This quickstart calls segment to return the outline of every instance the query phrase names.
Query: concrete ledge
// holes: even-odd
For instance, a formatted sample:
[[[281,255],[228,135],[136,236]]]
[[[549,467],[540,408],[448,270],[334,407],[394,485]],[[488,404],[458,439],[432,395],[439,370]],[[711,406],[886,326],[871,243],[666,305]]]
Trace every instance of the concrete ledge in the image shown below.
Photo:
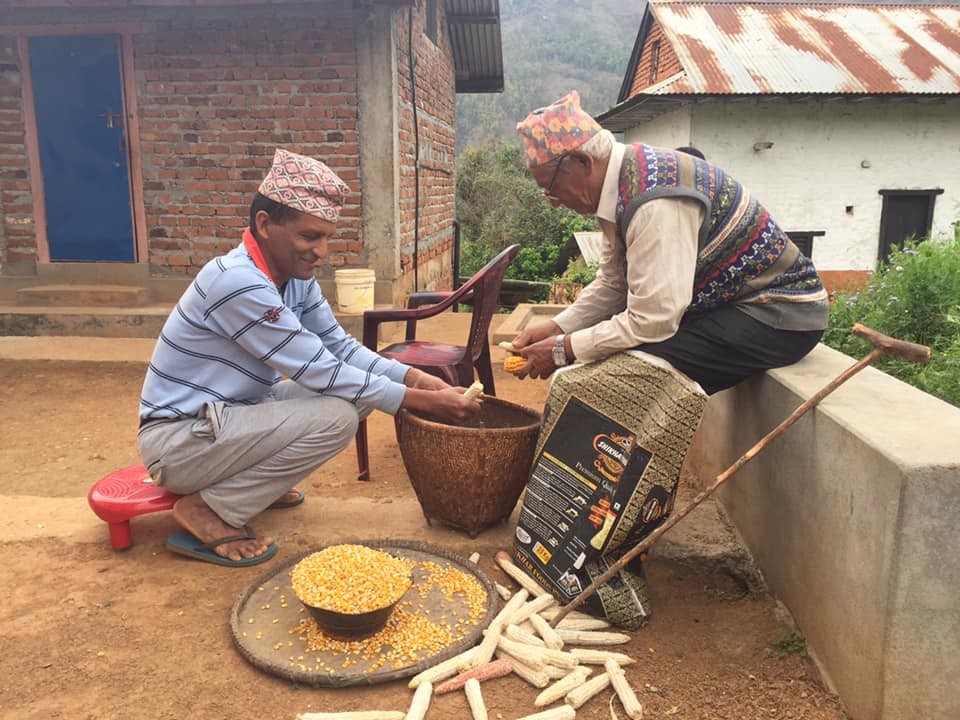
[[[550,320],[562,311],[568,305],[520,303],[493,334],[491,342],[495,345],[503,341],[510,342],[530,324],[536,324],[542,321]]]
[[[855,376],[746,465],[718,494],[761,569],[772,593],[789,608],[819,663],[854,720],[953,719],[960,716],[960,539],[956,530],[960,506],[960,410],[869,367]],[[821,345],[799,364],[772,372],[712,398],[688,458],[688,468],[706,484],[803,402],[853,363],[852,359]]]

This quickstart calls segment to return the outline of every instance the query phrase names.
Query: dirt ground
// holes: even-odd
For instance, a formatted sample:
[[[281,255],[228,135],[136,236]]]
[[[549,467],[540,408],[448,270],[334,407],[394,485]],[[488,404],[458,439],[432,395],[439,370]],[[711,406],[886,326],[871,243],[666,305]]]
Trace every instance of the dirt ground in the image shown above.
[[[406,710],[412,694],[404,681],[357,689],[316,689],[299,686],[255,669],[233,648],[228,617],[235,599],[267,566],[233,570],[182,558],[165,551],[164,538],[177,528],[167,512],[133,520],[134,547],[118,554],[109,547],[105,525],[92,514],[85,500],[91,484],[112,470],[139,463],[135,448],[136,408],[145,365],[143,358],[129,362],[0,359],[0,381],[4,390],[0,411],[0,493],[5,511],[0,522],[0,577],[8,595],[0,607],[0,719],[177,718],[294,718],[298,712],[383,709]],[[649,717],[708,720],[771,718],[838,720],[846,717],[837,699],[824,688],[812,659],[780,651],[775,642],[793,631],[787,618],[769,595],[752,593],[720,563],[686,561],[680,553],[655,553],[647,563],[654,616],[623,650],[638,660],[625,670]],[[253,526],[272,535],[280,545],[279,561],[312,547],[352,539],[387,537],[426,541],[465,555],[478,550],[482,569],[501,583],[512,584],[493,562],[495,551],[508,548],[514,522],[483,532],[477,539],[425,523],[404,469],[389,418],[381,415],[370,422],[372,482],[358,484],[353,446],[305,481],[307,501],[298,508],[266,512]],[[533,712],[537,691],[513,676],[488,682],[482,687],[491,718],[510,720]],[[521,381],[498,372],[498,396],[541,408],[547,385],[538,381]],[[434,699],[428,718],[470,717],[464,694],[453,693]],[[607,690],[576,713],[583,720],[610,718]],[[695,533],[698,514],[685,520]]]

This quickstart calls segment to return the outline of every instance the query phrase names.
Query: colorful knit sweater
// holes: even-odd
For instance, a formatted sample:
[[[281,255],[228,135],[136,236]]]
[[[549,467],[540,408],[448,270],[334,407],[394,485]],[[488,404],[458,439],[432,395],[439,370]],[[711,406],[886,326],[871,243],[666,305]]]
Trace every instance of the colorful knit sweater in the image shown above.
[[[617,221],[623,238],[635,211],[643,202],[664,197],[690,197],[701,201],[707,210],[701,227],[692,301],[687,312],[701,312],[731,303],[760,304],[774,302],[825,302],[827,294],[811,261],[803,255],[768,213],[743,186],[719,168],[695,157],[638,143],[626,146],[619,179]]]

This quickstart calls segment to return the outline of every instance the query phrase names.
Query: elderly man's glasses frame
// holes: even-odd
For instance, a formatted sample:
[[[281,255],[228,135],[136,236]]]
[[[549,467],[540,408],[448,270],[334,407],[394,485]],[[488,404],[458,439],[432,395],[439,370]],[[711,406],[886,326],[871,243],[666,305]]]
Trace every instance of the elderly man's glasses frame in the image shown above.
[[[544,192],[549,201],[559,200],[558,196],[553,195],[552,191],[562,165],[569,155],[569,153],[562,153],[557,160],[554,172],[548,185],[544,188]]]

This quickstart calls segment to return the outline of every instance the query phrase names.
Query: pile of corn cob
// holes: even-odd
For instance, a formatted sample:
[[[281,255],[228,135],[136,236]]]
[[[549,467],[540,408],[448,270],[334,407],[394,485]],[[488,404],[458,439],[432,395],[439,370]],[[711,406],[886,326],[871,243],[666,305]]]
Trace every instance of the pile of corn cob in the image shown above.
[[[425,670],[411,679],[408,686],[415,690],[408,712],[390,711],[331,713],[301,713],[296,720],[424,720],[433,695],[464,690],[473,720],[489,720],[481,689],[482,682],[513,673],[541,691],[534,701],[535,708],[545,708],[555,703],[563,703],[525,716],[517,720],[575,720],[577,708],[612,685],[629,720],[640,720],[643,715],[642,707],[627,680],[622,666],[636,662],[626,654],[583,646],[610,646],[629,642],[630,635],[610,631],[608,621],[576,612],[570,613],[554,627],[549,624],[560,608],[554,597],[514,564],[505,552],[496,555],[496,563],[521,586],[516,593],[497,583],[497,590],[506,603],[484,632],[482,641],[475,647]],[[603,671],[593,676],[593,666],[602,666]]]

